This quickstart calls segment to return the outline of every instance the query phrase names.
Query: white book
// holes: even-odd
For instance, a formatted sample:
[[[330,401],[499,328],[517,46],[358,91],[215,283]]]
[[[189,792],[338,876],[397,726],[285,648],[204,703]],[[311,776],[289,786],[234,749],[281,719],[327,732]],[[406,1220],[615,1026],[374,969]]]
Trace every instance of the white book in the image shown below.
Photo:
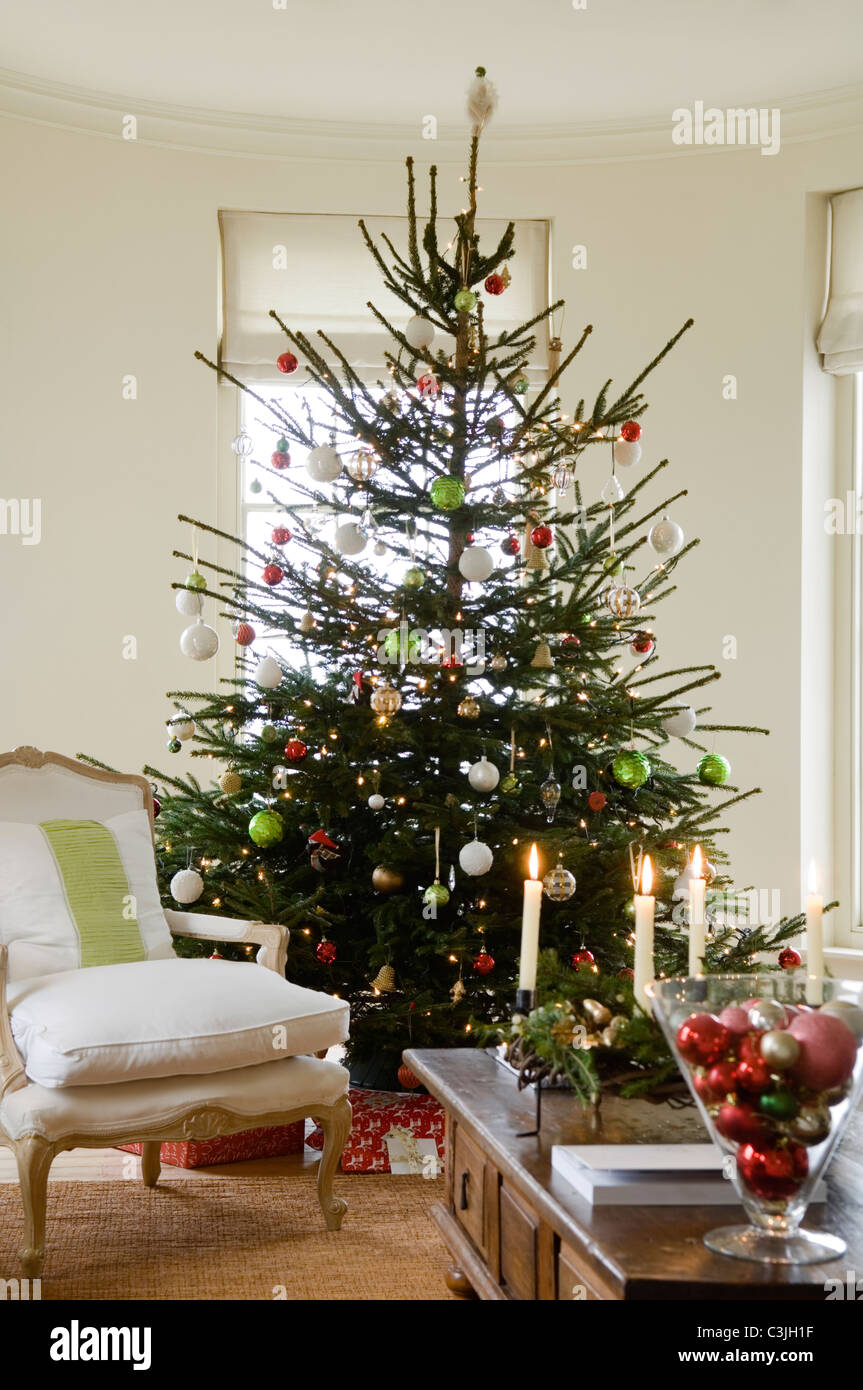
[[[710,1143],[665,1145],[558,1145],[552,1147],[552,1168],[582,1197],[593,1205],[719,1205],[739,1204],[739,1199],[730,1180],[723,1176],[724,1155]],[[821,1179],[811,1200],[817,1202],[826,1200],[826,1187]]]

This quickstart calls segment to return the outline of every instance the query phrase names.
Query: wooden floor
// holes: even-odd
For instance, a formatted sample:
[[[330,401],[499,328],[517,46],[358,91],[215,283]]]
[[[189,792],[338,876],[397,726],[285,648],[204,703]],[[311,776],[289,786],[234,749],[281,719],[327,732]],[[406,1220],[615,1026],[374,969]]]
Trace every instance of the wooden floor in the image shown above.
[[[63,1152],[56,1157],[51,1168],[50,1179],[61,1181],[126,1180],[140,1169],[140,1158],[115,1149],[80,1149]],[[307,1148],[304,1153],[265,1158],[195,1169],[181,1169],[163,1165],[163,1171],[173,1178],[195,1179],[218,1176],[224,1177],[232,1175],[246,1177],[287,1175],[314,1168],[320,1157],[319,1153]],[[17,1182],[17,1171],[14,1156],[10,1150],[0,1147],[0,1182]],[[137,1166],[130,1171],[132,1164]]]

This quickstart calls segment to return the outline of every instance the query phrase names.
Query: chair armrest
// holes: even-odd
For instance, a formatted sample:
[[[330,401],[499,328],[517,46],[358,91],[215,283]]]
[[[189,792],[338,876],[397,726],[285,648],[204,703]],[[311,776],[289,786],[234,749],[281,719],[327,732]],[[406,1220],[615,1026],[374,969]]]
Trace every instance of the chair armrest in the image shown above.
[[[289,937],[289,930],[284,926],[259,922],[249,922],[207,914],[191,913],[165,908],[164,912],[171,933],[199,939],[240,944],[249,943],[259,944],[262,948],[257,957],[259,963],[273,970],[284,978]]]
[[[8,948],[3,944],[0,948],[0,1097],[11,1091],[20,1089],[27,1085],[24,1063],[16,1046],[12,1032],[6,1001],[6,985]]]

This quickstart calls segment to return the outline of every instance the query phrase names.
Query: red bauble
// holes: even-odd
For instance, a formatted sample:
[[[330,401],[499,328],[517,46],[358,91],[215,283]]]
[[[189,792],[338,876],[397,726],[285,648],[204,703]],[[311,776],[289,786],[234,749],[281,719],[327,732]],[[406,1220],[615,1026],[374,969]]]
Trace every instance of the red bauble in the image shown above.
[[[731,1038],[729,1032],[717,1018],[710,1014],[700,1013],[692,1016],[681,1025],[677,1034],[677,1046],[682,1056],[692,1064],[700,1064],[709,1066],[720,1060],[729,1049]]]
[[[465,538],[465,546],[472,546],[475,541],[475,535],[472,531],[466,533]]]
[[[783,1200],[793,1196],[808,1173],[808,1156],[805,1146],[793,1142],[783,1147],[767,1147],[762,1143],[747,1142],[740,1146],[737,1155],[737,1167],[742,1180],[752,1193],[766,1200]]]
[[[152,800],[154,819],[159,816],[161,809],[161,802],[157,796],[153,795]]]
[[[607,803],[607,798],[605,794],[600,791],[594,791],[589,794],[588,799],[588,805],[591,810],[596,811],[602,811]]]
[[[427,399],[436,399],[440,391],[440,383],[437,377],[432,373],[425,373],[419,377],[416,384],[421,396]]]
[[[651,634],[647,632],[637,632],[633,638],[631,644],[631,649],[634,654],[642,656],[649,656],[654,652],[656,644],[655,640]]]
[[[315,951],[316,957],[321,964],[330,965],[335,962],[337,955],[337,949],[335,944],[329,940],[323,939],[317,946]]]
[[[237,644],[241,646],[249,646],[255,639],[256,634],[254,629],[248,622],[240,622],[237,627],[235,637]]]
[[[840,1018],[819,1012],[797,1014],[787,1030],[800,1044],[800,1055],[790,1072],[798,1083],[813,1091],[827,1090],[842,1085],[852,1075],[857,1055],[857,1040],[849,1028]]]
[[[294,762],[301,761],[307,755],[307,747],[303,741],[296,738],[291,738],[285,746],[285,755],[289,761]]]
[[[272,539],[273,543],[280,546],[288,543],[291,539],[291,532],[287,527],[281,526],[275,526],[272,532]]]
[[[553,542],[553,533],[551,528],[544,524],[539,524],[532,529],[531,534],[531,541],[534,546],[539,549],[544,549],[550,547]]]
[[[711,1099],[718,1100],[734,1093],[736,1089],[736,1082],[737,1064],[731,1060],[723,1060],[711,1066],[706,1078],[708,1087],[711,1094]]]
[[[280,583],[284,575],[282,568],[274,563],[270,563],[264,567],[261,577],[263,582],[267,585],[272,587]]]
[[[484,950],[479,953],[473,962],[473,968],[479,975],[486,975],[490,973],[494,967],[495,962],[492,956]]]
[[[793,948],[788,947],[783,949],[778,956],[778,963],[781,968],[788,970],[792,970],[801,966],[802,962],[802,958],[799,952]]]
[[[283,352],[277,359],[276,365],[282,373],[289,374],[295,371],[298,366],[298,360],[294,354],[290,352]]]
[[[642,433],[642,427],[638,422],[632,421],[627,421],[621,427],[620,432],[621,438],[629,442],[636,442],[640,440]]]
[[[484,287],[487,293],[496,296],[504,292],[505,288],[505,284],[503,279],[498,273],[492,273],[484,280]]]
[[[397,1074],[397,1078],[401,1086],[406,1090],[411,1090],[415,1089],[421,1085],[420,1079],[415,1075],[411,1069],[403,1063],[398,1069]]]
[[[276,450],[271,456],[271,463],[274,468],[278,470],[285,470],[290,464],[291,459],[289,452]]]
[[[501,551],[504,555],[515,556],[519,554],[520,550],[520,543],[519,539],[516,535],[512,534],[505,537],[501,542],[500,547]]]
[[[573,634],[568,634],[561,639],[561,653],[568,658],[572,659],[576,657],[581,646],[581,639]]]
[[[749,1032],[751,1027],[747,1012],[742,1007],[735,1005],[727,1005],[719,1015],[719,1020],[732,1034],[743,1035]]]
[[[582,947],[573,954],[571,962],[574,969],[578,972],[583,965],[589,969],[593,967],[595,963],[595,958],[592,952],[588,949]]]
[[[751,1093],[758,1094],[768,1089],[771,1084],[771,1075],[769,1065],[761,1057],[756,1060],[749,1060],[745,1059],[738,1062],[735,1068],[735,1077],[737,1086]]]
[[[751,1105],[744,1103],[739,1104],[728,1103],[720,1107],[714,1122],[718,1133],[730,1141],[739,1144],[759,1144],[767,1138],[768,1130],[766,1125]]]
[[[207,959],[214,960],[221,960],[225,958],[217,951],[213,951]]]
[[[623,967],[617,972],[618,978],[626,980],[630,982],[634,982],[634,970],[630,967]]]

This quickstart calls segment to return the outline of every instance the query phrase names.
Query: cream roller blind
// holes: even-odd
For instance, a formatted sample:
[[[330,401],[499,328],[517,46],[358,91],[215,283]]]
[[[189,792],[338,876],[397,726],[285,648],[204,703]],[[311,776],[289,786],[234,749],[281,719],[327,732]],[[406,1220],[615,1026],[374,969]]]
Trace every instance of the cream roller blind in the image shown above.
[[[837,376],[863,371],[863,188],[835,194],[831,200],[830,289],[827,311],[818,336],[817,345],[824,358],[823,369]]]

